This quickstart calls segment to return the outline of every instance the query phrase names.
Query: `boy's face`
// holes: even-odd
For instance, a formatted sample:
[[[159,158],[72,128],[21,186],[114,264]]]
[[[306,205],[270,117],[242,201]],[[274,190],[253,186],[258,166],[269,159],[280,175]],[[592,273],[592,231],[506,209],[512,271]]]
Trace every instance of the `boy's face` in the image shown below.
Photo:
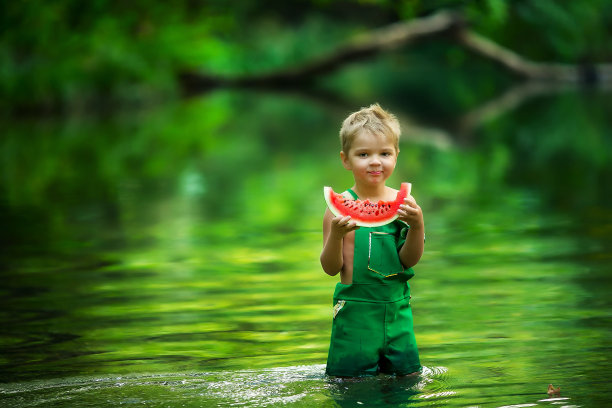
[[[344,167],[348,170],[352,171],[356,182],[374,185],[374,184],[383,183],[391,176],[396,165],[397,157],[397,152],[393,143],[387,135],[373,135],[368,132],[360,132],[355,138],[348,153],[341,152],[341,157]]]

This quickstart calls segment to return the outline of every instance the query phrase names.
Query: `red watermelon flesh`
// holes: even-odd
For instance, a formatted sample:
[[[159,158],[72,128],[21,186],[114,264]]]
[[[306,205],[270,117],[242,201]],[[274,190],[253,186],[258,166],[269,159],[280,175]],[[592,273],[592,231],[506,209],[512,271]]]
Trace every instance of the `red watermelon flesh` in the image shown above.
[[[372,203],[368,200],[358,200],[346,198],[341,194],[335,193],[331,187],[324,187],[324,193],[325,199],[330,210],[335,216],[351,216],[358,226],[373,227],[385,225],[395,220],[398,216],[397,211],[404,200],[410,193],[411,189],[411,183],[402,183],[395,200],[391,201],[380,201],[377,203]]]

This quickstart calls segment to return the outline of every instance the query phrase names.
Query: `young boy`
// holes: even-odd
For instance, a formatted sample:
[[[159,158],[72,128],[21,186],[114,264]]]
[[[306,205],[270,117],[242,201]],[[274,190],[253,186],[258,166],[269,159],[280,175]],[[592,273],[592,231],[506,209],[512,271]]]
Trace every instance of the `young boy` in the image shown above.
[[[410,300],[410,288],[407,282],[414,274],[411,267],[417,264],[423,252],[424,244],[424,222],[421,210],[412,196],[408,196],[398,211],[398,220],[384,226],[372,228],[358,227],[350,217],[335,216],[327,208],[323,221],[324,244],[320,259],[324,271],[331,276],[341,275],[333,296],[334,318],[326,371],[328,375],[352,377],[375,375],[379,372],[400,375],[417,374],[421,369],[414,332]],[[353,173],[355,185],[344,193],[347,197],[374,202],[394,200],[398,192],[384,184],[395,168],[399,151],[400,129],[398,119],[375,104],[351,114],[344,120],[340,133],[342,148],[340,155],[343,166]]]

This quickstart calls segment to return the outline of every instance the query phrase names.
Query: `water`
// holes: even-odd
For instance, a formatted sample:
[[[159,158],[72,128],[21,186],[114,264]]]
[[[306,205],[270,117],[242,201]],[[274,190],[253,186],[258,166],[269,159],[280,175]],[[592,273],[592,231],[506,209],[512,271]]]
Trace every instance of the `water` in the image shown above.
[[[442,378],[444,369],[425,369],[422,377],[417,379],[384,377],[356,380],[325,379],[323,365],[313,365],[257,370],[244,370],[212,373],[147,375],[89,379],[75,378],[68,381],[21,384],[5,389],[6,394],[11,396],[11,402],[16,402],[29,406],[61,406],[67,402],[80,406],[88,406],[99,402],[100,396],[109,402],[153,406],[218,406],[222,407],[243,406],[261,407],[286,405],[305,406],[332,406],[334,402],[342,406],[372,405],[372,395],[380,399],[374,403],[405,402],[407,398],[418,402],[424,400],[432,400],[456,394],[452,391],[441,391],[445,387]],[[426,385],[439,391],[427,394],[420,392]]]
[[[312,365],[256,370],[243,370],[209,373],[152,374],[148,375],[69,379],[10,384],[3,389],[4,402],[9,406],[92,406],[115,405],[163,407],[168,406],[195,407],[210,406],[223,407],[246,406],[252,407],[289,406],[303,407],[316,406],[358,407],[365,406],[431,407],[440,406],[469,406],[465,402],[471,399],[473,406],[488,406],[499,401],[499,394],[490,388],[478,389],[463,387],[454,380],[443,367],[425,368],[419,378],[402,378],[387,376],[358,379],[332,379],[324,376],[324,365]],[[511,407],[547,406],[560,407],[580,406],[576,397],[550,396],[535,391],[506,395],[506,398],[523,402],[504,406]],[[529,385],[522,383],[508,385],[515,389]]]
[[[219,92],[156,110],[112,117],[10,121],[1,144],[1,313],[0,405],[7,406],[315,406],[522,407],[533,406],[600,407],[612,405],[609,389],[611,338],[612,195],[610,184],[612,142],[605,95],[562,94],[531,103],[481,127],[466,139],[447,133],[444,140],[411,133],[403,138],[398,168],[389,184],[412,181],[415,196],[424,209],[427,228],[426,252],[411,282],[416,335],[425,371],[420,378],[381,377],[355,380],[330,379],[323,374],[331,326],[331,296],[336,279],[323,274],[317,261],[321,245],[322,187],[329,184],[338,191],[351,183],[350,173],[340,170],[336,131],[347,110],[294,95]],[[562,387],[560,395],[545,394],[549,383]]]

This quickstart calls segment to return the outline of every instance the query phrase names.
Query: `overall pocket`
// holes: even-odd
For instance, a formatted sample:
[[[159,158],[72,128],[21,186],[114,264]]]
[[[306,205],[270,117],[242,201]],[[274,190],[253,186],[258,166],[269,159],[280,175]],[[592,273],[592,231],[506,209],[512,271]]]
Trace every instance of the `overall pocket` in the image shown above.
[[[404,268],[400,261],[396,242],[395,235],[384,232],[369,232],[369,239],[368,269],[371,271],[384,277],[388,277],[397,275],[403,272]]]

